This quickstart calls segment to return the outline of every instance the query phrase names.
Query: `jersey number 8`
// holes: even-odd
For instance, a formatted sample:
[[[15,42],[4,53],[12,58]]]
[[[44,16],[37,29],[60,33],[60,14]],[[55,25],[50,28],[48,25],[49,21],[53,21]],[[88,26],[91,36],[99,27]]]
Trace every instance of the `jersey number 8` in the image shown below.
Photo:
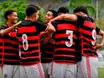
[[[25,34],[23,34],[22,37],[23,48],[25,51],[28,50],[28,46],[27,35]]]

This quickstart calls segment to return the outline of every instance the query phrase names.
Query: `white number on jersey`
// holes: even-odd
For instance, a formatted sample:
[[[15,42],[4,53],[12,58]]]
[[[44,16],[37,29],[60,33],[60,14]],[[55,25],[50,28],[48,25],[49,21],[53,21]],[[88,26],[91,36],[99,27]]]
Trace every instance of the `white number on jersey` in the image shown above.
[[[71,47],[73,43],[73,31],[69,30],[66,30],[66,34],[69,34],[68,38],[70,40],[65,42],[65,43],[67,47]]]
[[[25,51],[28,50],[28,46],[27,35],[25,34],[23,34],[22,37],[23,48]]]

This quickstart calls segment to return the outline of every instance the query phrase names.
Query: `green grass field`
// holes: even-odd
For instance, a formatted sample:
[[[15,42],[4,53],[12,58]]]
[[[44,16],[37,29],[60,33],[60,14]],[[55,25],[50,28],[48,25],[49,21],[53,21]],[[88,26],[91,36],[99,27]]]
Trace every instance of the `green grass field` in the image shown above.
[[[104,68],[98,68],[98,77],[100,78],[104,78]]]
[[[98,78],[104,78],[104,68],[98,68]],[[1,71],[0,74],[0,78],[2,78],[1,75]]]

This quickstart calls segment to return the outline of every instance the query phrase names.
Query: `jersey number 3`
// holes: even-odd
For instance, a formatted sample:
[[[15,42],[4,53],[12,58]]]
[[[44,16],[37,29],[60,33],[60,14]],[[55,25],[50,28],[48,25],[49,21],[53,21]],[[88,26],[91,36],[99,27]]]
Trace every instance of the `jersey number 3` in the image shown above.
[[[66,30],[66,34],[69,34],[68,38],[70,40],[65,42],[65,43],[67,47],[71,47],[73,44],[73,31],[69,30]]]

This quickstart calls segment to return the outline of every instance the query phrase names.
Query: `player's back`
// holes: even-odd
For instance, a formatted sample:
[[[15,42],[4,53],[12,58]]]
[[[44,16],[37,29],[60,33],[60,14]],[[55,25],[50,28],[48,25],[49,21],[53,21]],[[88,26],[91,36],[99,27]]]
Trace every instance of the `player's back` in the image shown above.
[[[21,65],[31,65],[36,64],[40,62],[40,42],[39,33],[37,29],[38,23],[39,22],[35,22],[33,23],[32,21],[28,20],[24,20],[24,22],[23,20],[18,29],[17,37],[18,35],[20,47],[21,59]]]
[[[91,56],[96,57],[97,55],[95,47],[96,43],[96,35],[97,37],[96,30],[96,26],[92,18],[80,16],[78,16],[78,18],[79,24],[78,22],[79,27],[79,31],[81,34],[81,40],[82,50],[82,54],[86,56]]]
[[[57,21],[55,25],[54,25],[56,29],[56,32],[54,33],[55,43],[55,49],[54,58],[54,62],[61,63],[76,63],[81,60],[81,55],[80,48],[79,44],[80,46],[79,42],[80,43],[79,39],[78,26],[76,26],[76,24],[70,21],[66,20],[61,20],[63,21]]]

